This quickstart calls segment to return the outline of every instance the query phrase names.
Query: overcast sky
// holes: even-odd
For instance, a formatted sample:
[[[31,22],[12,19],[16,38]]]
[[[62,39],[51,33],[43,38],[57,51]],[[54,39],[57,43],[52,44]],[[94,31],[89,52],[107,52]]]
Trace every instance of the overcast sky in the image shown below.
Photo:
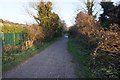
[[[0,0],[0,18],[4,19],[2,20],[7,20],[18,23],[31,24],[35,22],[28,14],[26,10],[26,9],[30,9],[30,6],[29,6],[31,2],[35,2],[39,0]],[[53,2],[53,11],[57,13],[63,21],[64,19],[65,21],[66,22],[68,26],[70,26],[74,23],[74,19],[78,10],[83,10],[84,6],[85,8],[84,4],[84,0],[49,0]],[[100,10],[98,9],[102,8],[98,5],[97,4],[96,11],[96,12]],[[116,3],[120,1],[120,0],[111,0],[114,1]],[[99,0],[99,3],[100,1],[102,0]],[[98,1],[98,0],[95,0],[97,1]]]

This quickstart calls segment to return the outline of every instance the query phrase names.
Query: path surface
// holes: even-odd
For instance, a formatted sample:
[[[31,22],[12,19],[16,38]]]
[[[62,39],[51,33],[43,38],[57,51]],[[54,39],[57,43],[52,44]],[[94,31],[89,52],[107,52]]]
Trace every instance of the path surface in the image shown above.
[[[36,55],[26,61],[10,71],[6,72],[8,73],[3,74],[3,78],[76,78],[75,71],[75,67],[76,67],[74,63],[72,61],[72,56],[68,53],[67,48],[67,38],[61,38],[61,39],[57,41],[50,46],[48,48]]]

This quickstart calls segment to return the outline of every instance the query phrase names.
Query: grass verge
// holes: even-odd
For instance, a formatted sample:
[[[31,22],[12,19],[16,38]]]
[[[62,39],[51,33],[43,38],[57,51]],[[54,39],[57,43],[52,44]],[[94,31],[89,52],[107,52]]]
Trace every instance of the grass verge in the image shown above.
[[[69,52],[73,55],[76,62],[79,66],[77,72],[78,77],[82,78],[80,77],[87,78],[94,78],[95,77],[91,71],[90,68],[91,59],[90,58],[90,51],[87,49],[86,48],[84,44],[77,41],[77,38],[69,38],[68,44],[68,48]]]
[[[35,45],[34,45],[30,48],[29,49],[22,52],[17,52],[19,53],[13,52],[11,57],[15,58],[14,59],[14,60],[9,61],[5,62],[2,62],[2,71],[3,73],[8,71],[9,70],[13,68],[19,64],[23,62],[29,58],[33,56],[46,48],[51,44],[57,40],[58,39],[55,39],[51,41],[41,42],[43,43],[38,43]]]

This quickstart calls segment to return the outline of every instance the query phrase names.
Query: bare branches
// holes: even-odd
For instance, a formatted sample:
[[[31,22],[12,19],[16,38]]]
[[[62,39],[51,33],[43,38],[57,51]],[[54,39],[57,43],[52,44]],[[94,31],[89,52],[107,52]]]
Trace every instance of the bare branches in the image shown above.
[[[84,10],[85,14],[86,12],[90,15],[91,15],[96,16],[99,12],[100,11],[95,12],[97,10],[97,6],[99,3],[97,1],[93,0],[84,0],[83,4],[84,4],[85,7],[79,6]],[[96,14],[94,15],[93,13],[94,13]],[[99,10],[101,10],[100,8]]]

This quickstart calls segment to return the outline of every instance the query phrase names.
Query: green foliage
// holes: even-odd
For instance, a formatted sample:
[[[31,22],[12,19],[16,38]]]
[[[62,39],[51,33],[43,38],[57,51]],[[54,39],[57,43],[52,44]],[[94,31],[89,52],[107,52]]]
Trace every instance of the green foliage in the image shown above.
[[[25,30],[25,28],[24,27],[16,26],[2,26],[2,32],[8,33],[11,32],[24,32]]]
[[[38,43],[34,45],[30,48],[24,51],[22,51],[22,52],[15,49],[10,51],[8,55],[8,53],[4,53],[2,60],[3,62],[2,61],[2,66],[3,72],[5,72],[13,68],[17,65],[24,61],[33,56],[44,49],[50,45],[53,41],[48,41],[50,42],[46,42]]]
[[[120,24],[119,21],[120,21],[119,17],[120,11],[120,5],[119,7],[120,3],[118,6],[113,5],[113,2],[101,2],[101,4],[99,5],[101,5],[103,9],[103,13],[100,15],[99,20],[101,23],[103,27],[108,28],[109,28],[111,24]]]
[[[105,51],[98,50],[97,52],[97,56],[95,57],[94,66],[93,64],[94,68],[93,71],[96,75],[98,77],[111,78],[115,78],[119,79],[120,77],[118,76],[120,76],[119,72],[120,74],[119,68],[120,64],[119,66],[120,60],[120,59],[119,55],[120,57],[119,53],[113,53]]]
[[[37,6],[37,16],[34,16],[34,18],[38,24],[42,27],[43,27],[43,33],[45,34],[45,38],[49,39],[54,37],[58,35],[58,36],[62,33],[61,29],[62,29],[60,24],[61,22],[60,23],[60,18],[59,17],[56,13],[52,12],[52,3],[50,2],[46,2],[40,1]]]
[[[90,66],[91,62],[90,51],[91,50],[87,49],[86,45],[87,47],[87,45],[83,43],[81,43],[85,41],[78,39],[80,38],[69,38],[68,45],[68,49],[70,52],[74,57],[76,61],[79,65],[78,71],[77,74],[80,78],[95,78],[94,74],[91,72]]]
[[[38,23],[39,24],[43,27],[50,27],[50,23],[49,23],[52,16],[52,11],[51,13],[52,8],[52,4],[53,3],[49,2],[46,3],[42,1],[38,4],[37,8],[38,12],[36,17],[34,16],[35,19]]]

